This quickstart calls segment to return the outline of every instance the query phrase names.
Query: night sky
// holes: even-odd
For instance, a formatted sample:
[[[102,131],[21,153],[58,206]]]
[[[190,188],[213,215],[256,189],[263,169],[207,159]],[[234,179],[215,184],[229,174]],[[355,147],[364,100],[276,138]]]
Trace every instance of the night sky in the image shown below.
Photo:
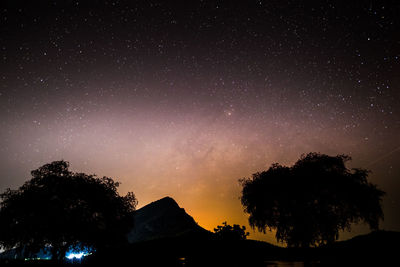
[[[381,228],[388,230],[400,230],[400,17],[400,4],[390,4],[380,1],[296,1],[70,1],[0,1],[0,190],[17,187],[30,178],[30,170],[55,160],[63,159],[71,162],[71,170],[109,176],[121,182],[120,192],[134,191],[140,207],[165,196],[171,196],[202,226],[210,230],[224,221],[248,226],[239,198],[241,188],[238,179],[266,169],[275,162],[291,166],[303,153],[319,152],[331,155],[348,154],[354,159],[348,166],[371,169],[370,180],[388,193],[384,201],[385,220]],[[250,237],[274,242],[274,234],[264,235],[251,231]],[[359,227],[345,237],[365,232],[367,228]]]

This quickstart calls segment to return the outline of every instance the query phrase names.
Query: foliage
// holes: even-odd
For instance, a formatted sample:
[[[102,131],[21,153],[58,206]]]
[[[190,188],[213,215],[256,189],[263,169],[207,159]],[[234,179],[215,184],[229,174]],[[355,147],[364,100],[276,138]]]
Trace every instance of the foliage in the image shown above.
[[[352,223],[358,223],[363,222],[369,224],[371,229],[378,229],[380,219],[383,219],[382,200],[385,193],[367,181],[369,171],[362,169],[348,169],[345,165],[351,158],[345,155],[331,156],[315,153],[304,155],[291,167],[282,166],[278,164],[274,164],[266,171],[254,173],[251,178],[241,179],[242,189],[241,201],[245,212],[250,215],[249,220],[251,227],[265,233],[267,229],[276,231],[276,239],[281,242],[286,242],[288,246],[303,247],[314,246],[334,242],[337,238],[341,229],[350,231]]]
[[[223,222],[222,225],[218,225],[217,228],[214,228],[214,231],[217,237],[223,240],[245,240],[249,234],[250,233],[246,232],[246,227],[235,224],[232,226],[227,224],[227,222]]]
[[[119,245],[126,242],[126,234],[133,225],[132,213],[137,205],[137,201],[133,193],[129,193],[125,196],[120,196],[117,191],[119,183],[108,177],[99,178],[94,175],[89,175],[82,173],[75,173],[68,170],[69,163],[64,161],[56,161],[45,165],[31,172],[32,178],[16,190],[8,189],[0,195],[2,201],[0,205],[0,245],[8,249],[13,248],[22,249],[27,253],[36,253],[44,247],[51,247],[53,259],[63,259],[68,248],[75,247],[83,247],[102,248],[112,245]]]

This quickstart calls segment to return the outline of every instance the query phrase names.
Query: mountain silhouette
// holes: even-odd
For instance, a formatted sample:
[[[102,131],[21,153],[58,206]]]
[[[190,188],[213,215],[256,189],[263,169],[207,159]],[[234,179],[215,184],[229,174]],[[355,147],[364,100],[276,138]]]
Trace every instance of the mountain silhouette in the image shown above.
[[[129,242],[132,243],[154,240],[164,238],[176,237],[191,234],[200,234],[198,233],[210,234],[210,232],[199,226],[191,216],[185,212],[185,210],[179,206],[173,198],[169,197],[165,197],[161,199],[151,203],[137,210],[134,214],[134,227],[127,237]]]

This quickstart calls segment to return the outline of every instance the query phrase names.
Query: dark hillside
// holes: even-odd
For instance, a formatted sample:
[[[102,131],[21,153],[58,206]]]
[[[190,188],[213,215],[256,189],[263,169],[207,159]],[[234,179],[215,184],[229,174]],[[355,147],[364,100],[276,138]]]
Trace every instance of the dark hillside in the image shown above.
[[[191,216],[186,213],[184,209],[179,207],[175,200],[169,197],[166,197],[149,204],[136,211],[134,215],[135,226],[128,235],[128,239],[130,243],[133,243],[158,239],[163,238],[174,237],[190,233],[211,234],[210,232],[199,226]]]
[[[319,249],[319,257],[321,257],[324,262],[328,262],[336,264],[341,264],[348,263],[349,265],[354,263],[367,265],[374,264],[379,264],[375,266],[381,266],[385,263],[398,262],[398,255],[400,251],[400,232],[392,231],[375,231],[365,235],[360,235],[348,240],[337,242],[331,245]]]

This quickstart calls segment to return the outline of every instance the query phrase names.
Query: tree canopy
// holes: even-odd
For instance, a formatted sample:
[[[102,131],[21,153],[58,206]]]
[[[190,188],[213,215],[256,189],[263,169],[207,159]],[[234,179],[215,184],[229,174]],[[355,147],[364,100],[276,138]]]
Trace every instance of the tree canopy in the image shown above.
[[[250,233],[246,232],[246,227],[235,224],[232,226],[228,224],[226,223],[228,222],[222,222],[223,226],[219,225],[213,230],[218,238],[224,240],[245,240],[249,234]]]
[[[367,222],[371,229],[378,229],[379,221],[383,220],[382,199],[386,193],[367,181],[369,171],[362,169],[348,169],[345,165],[351,158],[346,155],[329,156],[324,154],[314,153],[304,155],[291,167],[274,164],[266,171],[254,173],[251,178],[240,179],[242,186],[241,202],[245,212],[249,214],[249,223],[251,227],[265,233],[267,229],[276,231],[276,237],[279,242],[285,242],[289,246],[299,247],[316,246],[332,242],[338,239],[340,230],[350,230],[353,223]]]
[[[108,177],[99,177],[82,173],[75,173],[68,170],[70,164],[65,161],[56,161],[45,165],[31,172],[32,178],[16,190],[7,189],[4,193],[0,194],[1,201],[0,208],[0,245],[7,249],[12,248],[23,249],[27,253],[33,254],[46,247],[51,247],[52,254],[54,259],[62,259],[69,248],[74,247],[90,247],[95,249],[123,244],[126,240],[126,234],[133,225],[132,214],[138,202],[131,191],[125,196],[120,196],[117,190],[119,183]]]

